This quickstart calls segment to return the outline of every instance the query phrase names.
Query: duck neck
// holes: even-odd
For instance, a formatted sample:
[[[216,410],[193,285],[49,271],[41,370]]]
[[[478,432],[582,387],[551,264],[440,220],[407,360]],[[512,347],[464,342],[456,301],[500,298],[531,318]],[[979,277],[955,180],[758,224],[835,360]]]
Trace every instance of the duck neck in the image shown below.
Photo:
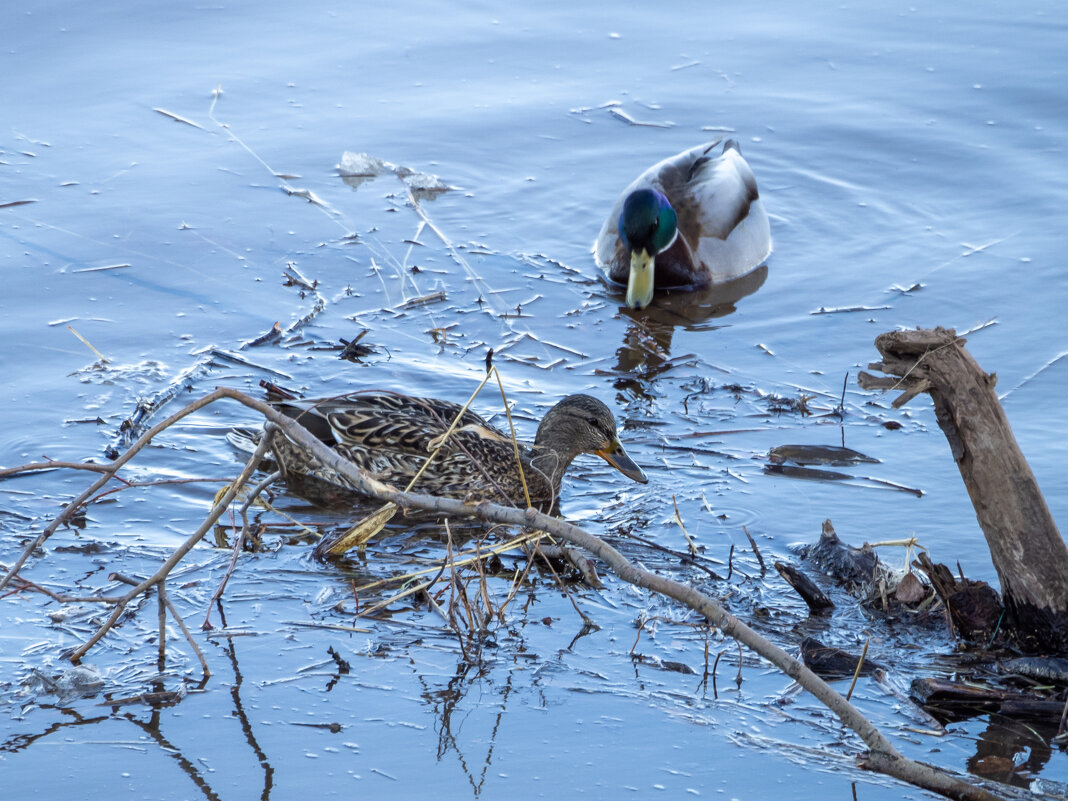
[[[551,438],[538,437],[531,452],[530,464],[548,480],[555,495],[559,492],[564,474],[578,454],[568,443],[555,441]]]

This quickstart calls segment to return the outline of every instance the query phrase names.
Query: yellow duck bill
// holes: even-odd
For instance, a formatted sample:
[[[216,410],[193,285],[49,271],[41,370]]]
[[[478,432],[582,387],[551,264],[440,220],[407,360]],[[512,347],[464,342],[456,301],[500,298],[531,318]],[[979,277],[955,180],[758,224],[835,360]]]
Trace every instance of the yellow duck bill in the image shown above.
[[[655,257],[649,254],[645,249],[631,252],[630,263],[630,270],[626,296],[626,303],[629,308],[638,309],[645,308],[652,301],[654,293],[654,279]]]

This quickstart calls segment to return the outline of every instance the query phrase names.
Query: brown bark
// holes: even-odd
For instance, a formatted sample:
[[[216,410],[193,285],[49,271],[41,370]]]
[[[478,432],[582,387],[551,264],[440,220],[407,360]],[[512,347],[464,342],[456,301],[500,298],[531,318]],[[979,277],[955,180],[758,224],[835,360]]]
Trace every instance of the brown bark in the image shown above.
[[[1030,468],[1022,454],[994,390],[996,375],[985,373],[964,347],[965,341],[951,330],[939,329],[881,333],[874,342],[884,360],[869,367],[899,377],[893,380],[861,373],[858,380],[862,388],[901,389],[905,393],[893,402],[896,408],[924,391],[931,395],[938,422],[948,440],[985,537],[1000,581],[1006,610],[1006,624],[1024,646],[1032,650],[1068,652],[1068,549],[1059,533]]]

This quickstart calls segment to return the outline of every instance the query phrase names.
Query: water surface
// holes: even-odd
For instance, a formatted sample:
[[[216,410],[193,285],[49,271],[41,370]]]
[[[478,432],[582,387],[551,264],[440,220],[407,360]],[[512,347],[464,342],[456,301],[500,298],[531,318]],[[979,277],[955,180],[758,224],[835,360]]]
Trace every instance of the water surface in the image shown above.
[[[741,574],[725,584],[685,575],[750,620],[774,608],[767,630],[792,649],[805,613],[776,580],[761,580],[743,525],[770,560],[817,536],[825,517],[852,543],[917,535],[935,558],[996,583],[983,540],[945,442],[924,399],[891,413],[888,399],[856,389],[856,371],[877,358],[872,339],[891,328],[941,325],[969,331],[969,351],[997,378],[1012,424],[1057,519],[1065,519],[1065,449],[1059,400],[1068,385],[1058,314],[1068,298],[1063,259],[1066,13],[1055,3],[896,6],[872,2],[805,10],[786,4],[715,9],[694,2],[662,8],[476,3],[444,13],[440,4],[408,2],[377,9],[264,3],[162,9],[38,2],[9,4],[2,15],[6,126],[0,131],[0,205],[0,226],[5,384],[0,463],[101,456],[134,406],[217,349],[244,355],[254,367],[220,361],[192,381],[192,397],[220,384],[253,390],[262,377],[322,395],[365,386],[466,399],[492,346],[525,430],[562,394],[588,390],[616,408],[628,449],[652,478],[643,488],[581,460],[567,484],[563,510],[596,533],[632,532],[683,549],[669,496],[707,555],[725,560],[734,544]],[[304,622],[351,625],[351,583],[398,572],[439,546],[397,530],[362,565],[318,565],[303,546],[272,539],[272,552],[243,556],[227,595],[228,624],[251,636],[201,640],[216,677],[178,705],[158,711],[15,694],[30,669],[62,668],[61,650],[86,639],[93,627],[53,621],[56,606],[26,593],[4,599],[0,679],[13,699],[1,757],[9,783],[51,798],[88,785],[121,797],[288,797],[313,782],[324,798],[359,792],[402,799],[431,786],[441,798],[668,792],[758,799],[789,786],[793,798],[851,797],[851,781],[866,798],[922,797],[830,758],[791,762],[780,742],[838,750],[838,727],[802,695],[787,706],[804,725],[767,709],[789,684],[748,656],[740,691],[720,672],[720,700],[697,688],[698,678],[630,663],[638,613],[689,621],[678,608],[610,581],[602,593],[575,587],[576,600],[602,629],[575,640],[582,623],[549,578],[532,585],[481,671],[468,668],[432,613],[403,611],[364,634],[301,627]],[[775,252],[747,294],[704,314],[666,304],[636,317],[598,279],[589,248],[618,191],[649,163],[724,133],[739,139],[771,216]],[[127,490],[92,508],[85,529],[60,532],[25,575],[48,586],[113,591],[108,572],[148,573],[200,523],[218,483]],[[135,477],[232,477],[239,467],[221,432],[255,418],[231,404],[181,423],[135,461]],[[845,445],[882,460],[858,473],[924,490],[923,497],[857,484],[803,482],[763,475],[764,454],[785,443]],[[0,484],[4,563],[89,479],[52,472]],[[154,608],[149,604],[90,655],[114,698],[152,685]],[[420,203],[428,228],[393,174],[351,187],[334,168],[349,150],[437,176],[456,189]],[[202,546],[171,592],[195,627],[225,568],[229,554]],[[976,738],[1005,742],[979,722],[957,726],[952,741],[894,738],[911,755],[964,771]],[[660,622],[639,650],[702,669],[705,637],[691,627]],[[294,343],[240,350],[243,343],[312,312],[315,297],[282,279],[288,264],[314,281],[327,304]],[[850,611],[828,625],[825,637],[891,651],[890,632]],[[893,735],[908,723],[876,685],[861,689],[860,706]],[[357,366],[318,348],[364,331],[380,352]],[[173,690],[198,667],[179,638],[162,683]],[[815,415],[773,411],[767,397],[804,397]],[[440,290],[446,302],[398,310],[404,300]],[[939,632],[916,637],[931,654],[953,650]],[[1030,771],[1066,780],[1060,753]],[[103,371],[69,325],[112,361]],[[292,514],[320,522],[324,515],[285,498]],[[353,670],[338,677],[328,647],[343,655]],[[53,549],[102,542],[101,554]],[[846,419],[830,417],[846,383]],[[922,668],[900,664],[902,685]]]

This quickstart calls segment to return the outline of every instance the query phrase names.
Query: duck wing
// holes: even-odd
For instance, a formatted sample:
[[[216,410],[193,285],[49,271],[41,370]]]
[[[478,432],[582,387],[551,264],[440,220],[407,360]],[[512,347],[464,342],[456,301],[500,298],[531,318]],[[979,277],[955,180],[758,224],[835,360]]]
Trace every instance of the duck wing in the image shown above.
[[[460,414],[462,407],[449,401],[385,393],[348,396],[342,403],[320,407],[320,413],[328,425],[334,441],[341,446],[416,453],[425,457],[432,448],[432,442],[446,432],[454,419]],[[467,411],[462,414],[458,426],[482,428],[499,433],[475,412]]]
[[[760,265],[771,252],[770,226],[752,171],[733,140],[728,140],[718,155],[713,152],[714,144],[693,149],[677,157],[672,167],[661,172],[662,190],[677,211],[679,235],[674,246],[657,259],[658,283],[664,286],[717,282],[738,278]]]
[[[342,455],[380,480],[403,489],[418,472],[462,409],[461,405],[442,400],[384,393],[355,393],[345,396],[317,401],[285,402],[277,405]],[[480,496],[500,502],[521,500],[523,496],[510,437],[473,412],[466,411],[434,460],[412,489],[452,497]],[[528,447],[521,443],[520,450],[525,456]]]
[[[413,397],[395,393],[364,393],[360,392],[324,399],[275,402],[276,408],[299,422],[324,443],[334,446],[356,446],[365,448],[415,452],[425,456],[431,441],[443,434],[462,409],[460,405],[444,400]],[[479,427],[499,433],[474,412],[466,411],[457,425]]]
[[[748,216],[752,206],[759,198],[756,180],[749,166],[742,156],[734,140],[727,140],[720,154],[713,154],[716,142],[692,149],[676,157],[662,169],[658,177],[662,191],[668,198],[678,215],[678,225],[680,232],[692,239],[713,237],[724,241]]]

